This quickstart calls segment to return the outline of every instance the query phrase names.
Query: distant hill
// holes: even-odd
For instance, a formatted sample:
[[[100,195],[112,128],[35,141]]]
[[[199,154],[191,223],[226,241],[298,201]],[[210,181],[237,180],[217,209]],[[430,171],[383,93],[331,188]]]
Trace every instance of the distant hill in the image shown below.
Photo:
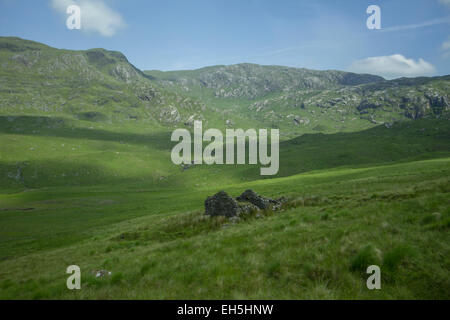
[[[138,121],[150,122],[154,124],[186,121],[194,111],[199,113],[206,108],[198,101],[156,88],[141,71],[132,65],[122,53],[100,49],[94,49],[83,51],[61,50],[38,43],[18,38],[0,37],[0,108],[3,114],[13,115],[32,114],[70,117],[78,120],[111,122]]]
[[[279,66],[265,66],[254,64],[245,63],[236,65],[222,66],[213,66],[191,71],[173,71],[169,72],[147,71],[144,73],[157,79],[165,80],[175,82],[186,88],[200,86],[214,90],[215,97],[236,98],[242,97],[252,99],[263,97],[266,95],[277,92],[285,92],[295,90],[319,90],[328,89],[340,86],[356,85],[384,81],[382,77],[364,74],[358,74],[340,71],[320,71]]]
[[[447,117],[450,106],[450,77],[403,79],[387,81],[380,77],[332,70],[320,71],[279,66],[264,66],[248,63],[226,66],[215,66],[189,71],[142,71],[133,66],[122,53],[103,49],[95,49],[80,51],[57,49],[35,42],[12,37],[0,37],[0,108],[2,114],[12,116],[23,115],[56,116],[75,120],[102,123],[147,123],[157,127],[192,127],[194,120],[202,120],[208,127],[266,127],[281,128],[283,138],[291,138],[303,133],[325,132],[358,131],[382,124],[389,125],[396,121],[433,117]]]
[[[307,132],[333,132],[358,130],[381,124],[389,126],[396,121],[433,117],[447,117],[450,109],[450,76],[425,78],[405,78],[388,81],[378,76],[357,74],[339,71],[318,71],[276,66],[265,66],[250,64],[240,64],[228,66],[215,66],[189,71],[144,71],[154,83],[171,91],[195,97],[207,104],[223,110],[229,115],[228,123],[240,122],[242,117],[252,119],[266,126],[281,128],[286,135]]]

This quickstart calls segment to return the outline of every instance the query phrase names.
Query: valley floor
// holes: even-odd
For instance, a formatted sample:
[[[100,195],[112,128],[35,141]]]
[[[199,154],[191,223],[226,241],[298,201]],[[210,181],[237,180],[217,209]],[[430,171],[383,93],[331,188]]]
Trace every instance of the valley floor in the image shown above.
[[[282,212],[263,212],[232,223],[224,219],[204,217],[202,206],[204,199],[218,190],[214,188],[132,190],[126,186],[107,191],[102,187],[67,187],[39,189],[1,195],[0,200],[10,209],[0,212],[1,227],[0,299],[292,299],[450,299],[450,157],[420,161],[415,161],[353,169],[346,168],[321,170],[287,177],[236,184],[220,188],[235,196],[249,188],[269,197],[287,196],[290,200]],[[81,267],[83,289],[71,291],[66,288],[66,267],[74,264]],[[381,266],[382,290],[367,290],[365,269],[372,264]],[[95,278],[97,270],[110,270],[111,275]]]

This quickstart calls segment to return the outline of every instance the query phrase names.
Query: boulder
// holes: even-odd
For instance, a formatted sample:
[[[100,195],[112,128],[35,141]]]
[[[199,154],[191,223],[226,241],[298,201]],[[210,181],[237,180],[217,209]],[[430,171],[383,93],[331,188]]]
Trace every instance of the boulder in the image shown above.
[[[105,270],[95,270],[90,272],[94,275],[95,275],[96,278],[102,278],[106,276],[111,276],[112,272]]]

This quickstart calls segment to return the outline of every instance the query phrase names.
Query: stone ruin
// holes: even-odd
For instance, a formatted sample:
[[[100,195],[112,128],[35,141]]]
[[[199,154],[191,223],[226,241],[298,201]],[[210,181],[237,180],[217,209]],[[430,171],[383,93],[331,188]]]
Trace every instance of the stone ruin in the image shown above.
[[[253,211],[266,210],[279,210],[285,199],[283,198],[276,200],[268,198],[262,197],[252,190],[249,189],[244,192],[238,197],[235,199],[230,196],[224,191],[219,192],[213,196],[208,197],[205,201],[205,214],[211,216],[224,216],[230,218],[249,213]]]

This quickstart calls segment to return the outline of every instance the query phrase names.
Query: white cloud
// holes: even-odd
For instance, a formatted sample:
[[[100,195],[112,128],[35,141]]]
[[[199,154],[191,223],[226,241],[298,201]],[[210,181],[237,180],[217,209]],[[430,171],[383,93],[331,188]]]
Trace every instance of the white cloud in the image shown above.
[[[442,49],[445,50],[449,50],[450,48],[450,38],[442,44]]]
[[[450,24],[450,16],[446,16],[446,17],[439,18],[419,23],[407,25],[396,26],[384,28],[379,31],[381,32],[388,32],[397,31],[410,30],[427,27],[443,24]]]
[[[443,42],[441,46],[441,50],[443,51],[443,55],[442,55],[445,59],[450,57],[450,35],[447,40]]]
[[[370,57],[365,59],[354,61],[349,70],[358,73],[368,73],[382,76],[388,79],[391,79],[401,77],[406,77],[429,76],[434,75],[436,71],[435,67],[421,58],[416,61],[413,59],[408,59],[400,54],[393,54],[395,55],[386,56]]]
[[[81,30],[89,32],[97,32],[104,36],[110,37],[114,35],[118,29],[125,26],[124,20],[120,14],[109,7],[101,0],[81,0],[77,1],[73,0],[51,0],[51,6],[66,17],[68,17],[66,10],[69,5],[78,5],[81,10]]]

